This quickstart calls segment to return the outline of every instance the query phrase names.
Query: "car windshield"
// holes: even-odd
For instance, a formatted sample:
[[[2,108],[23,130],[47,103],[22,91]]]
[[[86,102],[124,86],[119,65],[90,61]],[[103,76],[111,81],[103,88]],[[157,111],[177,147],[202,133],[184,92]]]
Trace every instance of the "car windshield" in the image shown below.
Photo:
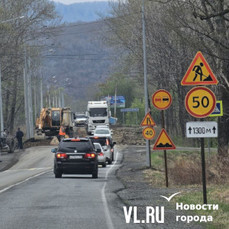
[[[52,111],[52,125],[55,126],[60,126],[60,111]]]
[[[102,117],[107,116],[107,109],[105,108],[91,108],[89,112],[91,117]]]
[[[101,145],[99,144],[94,144],[95,148],[96,149],[100,149],[101,151]]]
[[[106,144],[106,138],[93,138],[91,139],[93,143],[99,143],[102,145],[100,146],[105,146]]]
[[[108,129],[96,129],[95,132],[95,134],[110,134]]]
[[[76,119],[82,119],[82,118],[86,119],[87,117],[83,115],[78,115],[77,114]]]
[[[58,151],[65,152],[74,152],[72,151],[77,150],[77,152],[89,152],[93,151],[92,145],[87,141],[72,142],[70,141],[68,142],[62,142],[60,143]]]

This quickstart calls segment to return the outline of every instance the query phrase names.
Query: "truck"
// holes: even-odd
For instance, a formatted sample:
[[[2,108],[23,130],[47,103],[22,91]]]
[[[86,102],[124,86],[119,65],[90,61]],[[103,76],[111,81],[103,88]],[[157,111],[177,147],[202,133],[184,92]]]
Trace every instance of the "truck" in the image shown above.
[[[36,122],[35,135],[35,139],[42,139],[46,137],[47,136],[58,136],[59,130],[61,126],[65,126],[66,132],[70,137],[73,135],[74,117],[73,112],[69,109],[71,108],[42,108],[41,112],[40,113],[40,117],[37,118]]]
[[[107,101],[88,101],[87,109],[86,114],[88,117],[88,121],[87,130],[88,134],[92,134],[95,129],[97,125],[105,125],[109,126],[109,119],[111,115],[111,112],[108,105]]]

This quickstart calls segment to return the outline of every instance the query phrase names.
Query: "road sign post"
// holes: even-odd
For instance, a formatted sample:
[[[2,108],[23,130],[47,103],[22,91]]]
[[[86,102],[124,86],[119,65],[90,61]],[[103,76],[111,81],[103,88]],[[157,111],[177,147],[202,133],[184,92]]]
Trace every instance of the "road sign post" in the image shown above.
[[[147,112],[141,123],[142,128],[143,127],[147,127],[145,128],[144,128],[142,133],[144,137],[146,140],[146,145],[149,146],[149,153],[147,153],[148,157],[147,159],[149,162],[149,168],[151,168],[151,156],[150,147],[150,143],[149,139],[150,140],[155,136],[155,132],[153,128],[152,127],[156,125],[156,124],[153,119],[150,113],[151,112]]]
[[[209,89],[205,87],[195,87],[188,92],[185,98],[185,107],[189,114],[196,118],[204,118],[210,116],[222,116],[222,103],[217,105],[215,96],[213,92]],[[187,71],[181,82],[181,85],[185,86],[192,85],[190,86],[199,85],[217,85],[218,81],[213,73],[211,69],[201,52],[197,52],[197,53]],[[204,138],[209,137],[218,137],[218,127],[216,122],[190,122],[186,124],[186,136],[192,138],[196,137],[200,138],[201,144],[201,150],[202,172],[203,196],[204,204],[207,204],[206,176],[205,161],[204,142]]]
[[[165,169],[165,173],[166,187],[170,186],[169,185],[168,180],[168,176],[167,161],[167,152],[168,151],[164,150],[164,161]],[[162,110],[161,113],[162,124],[162,128],[165,128],[165,119],[164,110]]]
[[[206,174],[205,161],[205,157],[204,142],[204,138],[199,139],[201,140],[201,158],[202,164],[201,162],[202,166],[202,174],[203,190],[203,198],[204,204],[207,204],[207,196],[206,181]]]
[[[155,107],[159,110],[161,110],[161,122],[163,130],[165,129],[165,117],[164,110],[168,109],[170,106],[172,102],[172,97],[169,92],[163,89],[161,89],[157,91],[152,95],[152,102]],[[168,179],[167,159],[167,153],[166,148],[163,149],[164,153],[164,157],[165,171],[165,175],[166,187],[168,187],[169,186]],[[160,138],[161,135],[162,137],[163,132],[160,133],[159,137],[154,146],[154,150],[159,150],[163,148],[164,147],[160,148],[160,142],[157,148],[157,144],[156,144]]]

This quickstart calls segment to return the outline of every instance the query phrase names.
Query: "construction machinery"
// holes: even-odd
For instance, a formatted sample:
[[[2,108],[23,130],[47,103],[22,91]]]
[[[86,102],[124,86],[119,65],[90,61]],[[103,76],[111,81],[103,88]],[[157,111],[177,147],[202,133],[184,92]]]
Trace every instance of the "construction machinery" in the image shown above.
[[[58,136],[59,130],[62,125],[65,129],[67,135],[68,134],[70,138],[73,134],[74,116],[74,115],[70,108],[43,108],[40,113],[40,117],[36,119],[35,138],[36,139],[43,139],[47,136],[51,137],[52,136]]]

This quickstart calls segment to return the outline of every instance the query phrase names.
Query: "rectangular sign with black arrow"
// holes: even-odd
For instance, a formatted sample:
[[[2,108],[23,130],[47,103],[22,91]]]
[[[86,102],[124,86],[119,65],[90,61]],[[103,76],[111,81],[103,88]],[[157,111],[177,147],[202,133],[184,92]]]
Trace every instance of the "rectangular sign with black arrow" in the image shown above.
[[[186,137],[189,138],[211,138],[218,137],[218,123],[213,121],[204,121],[202,122],[187,122],[186,125]]]

